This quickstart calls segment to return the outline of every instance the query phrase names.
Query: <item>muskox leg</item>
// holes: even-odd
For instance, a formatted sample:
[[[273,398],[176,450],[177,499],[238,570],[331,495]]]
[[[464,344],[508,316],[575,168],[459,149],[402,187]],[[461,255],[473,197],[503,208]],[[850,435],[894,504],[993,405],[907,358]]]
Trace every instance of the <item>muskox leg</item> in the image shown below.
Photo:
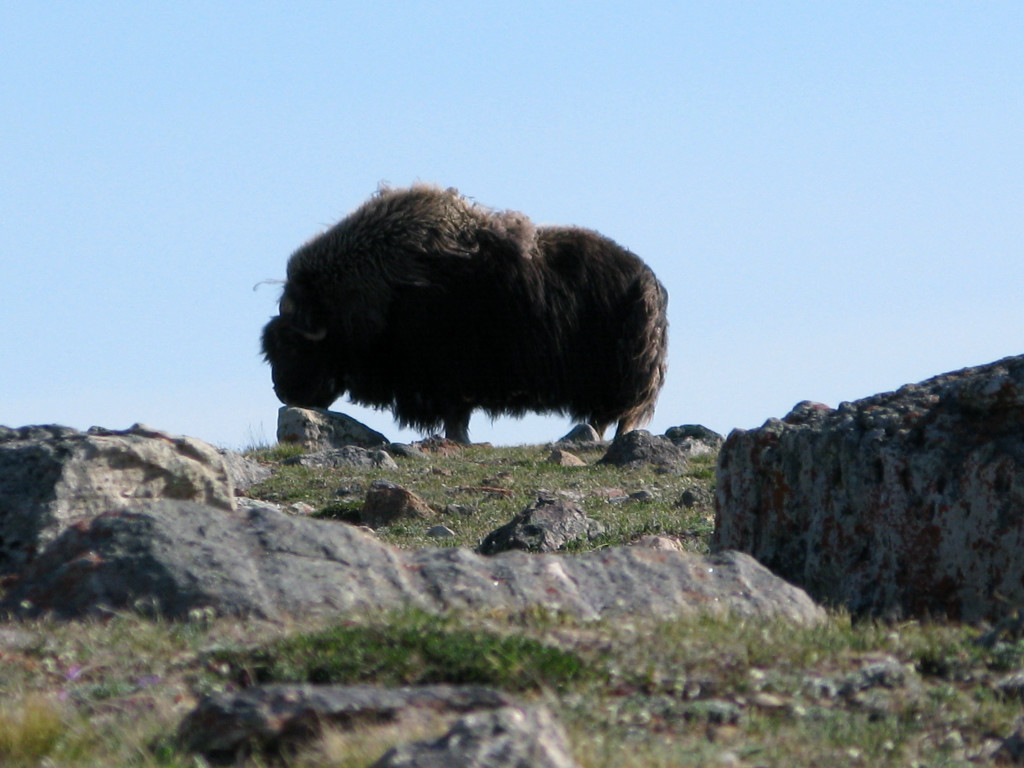
[[[445,437],[452,441],[464,444],[470,444],[469,431],[469,423],[472,410],[470,409],[450,412],[444,419],[445,429]]]
[[[617,437],[639,428],[644,423],[642,419],[635,416],[628,415],[621,419],[618,423],[615,435]]]

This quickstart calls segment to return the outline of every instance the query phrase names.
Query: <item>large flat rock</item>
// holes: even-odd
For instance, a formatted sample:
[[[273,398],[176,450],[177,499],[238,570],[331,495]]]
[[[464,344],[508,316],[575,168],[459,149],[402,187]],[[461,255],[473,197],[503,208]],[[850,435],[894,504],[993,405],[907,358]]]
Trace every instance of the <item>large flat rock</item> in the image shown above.
[[[70,526],[11,581],[0,611],[25,616],[50,614],[63,618],[83,617],[110,608],[133,608],[169,617],[183,617],[195,609],[210,607],[223,614],[275,617],[290,614],[336,614],[416,607],[429,611],[484,608],[516,611],[540,606],[587,618],[614,616],[680,616],[703,610],[810,623],[821,620],[825,613],[802,591],[780,580],[748,556],[730,551],[713,556],[636,547],[609,548],[576,556],[514,552],[487,557],[460,548],[401,551],[352,526],[337,522],[293,517],[271,507],[256,507],[233,513],[192,502],[156,501],[98,515]]]

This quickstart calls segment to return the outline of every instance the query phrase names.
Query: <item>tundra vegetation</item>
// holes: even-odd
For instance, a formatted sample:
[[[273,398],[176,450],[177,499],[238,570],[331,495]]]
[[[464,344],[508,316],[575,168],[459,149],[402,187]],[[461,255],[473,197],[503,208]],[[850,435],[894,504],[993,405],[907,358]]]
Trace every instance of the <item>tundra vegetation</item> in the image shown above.
[[[230,619],[199,611],[187,621],[151,620],[124,612],[89,621],[61,622],[42,620],[0,623],[0,764],[7,766],[204,766],[204,759],[184,752],[174,738],[179,720],[207,693],[272,681],[399,684],[447,682],[486,684],[550,706],[568,730],[575,759],[584,768],[732,765],[738,766],[961,765],[984,763],[1013,731],[1021,708],[1020,687],[1006,681],[1024,665],[1024,641],[1002,634],[978,643],[984,628],[939,622],[854,622],[842,610],[832,610],[824,625],[804,629],[769,621],[703,616],[685,619],[586,622],[539,611],[513,615],[489,612],[434,616],[411,612],[327,620],[297,619],[278,623]],[[648,534],[672,536],[688,549],[706,550],[713,523],[714,456],[696,457],[684,469],[620,468],[595,464],[601,450],[580,451],[585,467],[562,467],[544,462],[549,450],[540,446],[508,448],[469,446],[451,455],[399,461],[399,469],[314,469],[280,464],[291,449],[256,450],[250,456],[277,467],[276,474],[248,495],[284,505],[304,502],[324,519],[351,520],[372,480],[385,477],[422,496],[456,537],[438,541],[427,538],[424,521],[402,522],[377,531],[381,538],[401,547],[471,546],[532,501],[540,490],[569,496],[605,525],[605,533],[578,549],[630,543]],[[370,766],[392,743],[439,735],[445,725],[426,720],[413,728],[386,726],[328,731],[291,754],[251,756],[245,765],[305,768]]]

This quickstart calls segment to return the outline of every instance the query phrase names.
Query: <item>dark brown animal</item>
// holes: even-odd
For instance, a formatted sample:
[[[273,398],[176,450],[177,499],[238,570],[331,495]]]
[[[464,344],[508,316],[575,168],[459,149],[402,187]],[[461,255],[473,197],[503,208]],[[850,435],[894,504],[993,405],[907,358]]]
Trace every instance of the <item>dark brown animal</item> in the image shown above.
[[[493,416],[555,411],[589,423],[601,434],[615,421],[618,435],[643,425],[650,419],[666,372],[667,292],[640,258],[595,231],[571,227],[534,227],[527,217],[514,212],[495,212],[472,203],[454,191],[420,184],[409,189],[382,189],[359,209],[291,255],[279,314],[264,327],[262,342],[278,397],[288,405],[326,408],[346,391],[353,403],[390,409],[401,424],[432,432],[443,424],[447,438],[468,443],[470,413],[478,408]]]

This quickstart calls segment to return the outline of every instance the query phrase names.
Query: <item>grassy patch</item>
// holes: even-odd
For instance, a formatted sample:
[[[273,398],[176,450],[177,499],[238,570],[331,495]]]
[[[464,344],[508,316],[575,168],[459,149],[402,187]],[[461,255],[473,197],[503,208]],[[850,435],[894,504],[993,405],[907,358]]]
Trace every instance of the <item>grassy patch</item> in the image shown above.
[[[272,477],[248,492],[253,497],[284,505],[302,501],[313,506],[318,517],[351,523],[357,522],[367,489],[376,478],[396,483],[416,494],[438,512],[437,520],[429,523],[400,521],[377,531],[384,542],[407,548],[438,546],[425,532],[436,522],[448,525],[457,535],[445,545],[475,548],[488,533],[504,524],[543,493],[558,495],[579,504],[587,514],[604,523],[607,533],[595,541],[573,544],[574,552],[630,542],[649,534],[673,535],[694,551],[706,551],[713,523],[714,456],[698,456],[678,472],[666,473],[650,467],[625,470],[596,463],[606,450],[602,446],[581,448],[577,453],[588,465],[580,467],[563,467],[547,461],[551,449],[544,446],[523,446],[497,449],[480,445],[463,447],[454,455],[430,455],[426,460],[398,458],[398,469],[358,468],[320,469],[281,465]],[[649,498],[644,501],[624,501],[629,495],[647,491]],[[680,502],[687,491],[692,492],[689,506]]]
[[[453,620],[420,614],[409,614],[384,623],[366,624],[347,622],[311,633],[296,634],[259,649],[217,652],[216,661],[229,664],[243,683],[294,682],[349,684],[416,685],[440,683],[488,685],[513,690],[561,687],[585,677],[592,677],[600,673],[575,654],[527,636],[457,626]]]
[[[54,750],[64,727],[59,713],[52,703],[40,695],[32,695],[23,700],[19,706],[13,706],[8,702],[0,707],[0,763],[6,766],[27,765],[36,765]]]

